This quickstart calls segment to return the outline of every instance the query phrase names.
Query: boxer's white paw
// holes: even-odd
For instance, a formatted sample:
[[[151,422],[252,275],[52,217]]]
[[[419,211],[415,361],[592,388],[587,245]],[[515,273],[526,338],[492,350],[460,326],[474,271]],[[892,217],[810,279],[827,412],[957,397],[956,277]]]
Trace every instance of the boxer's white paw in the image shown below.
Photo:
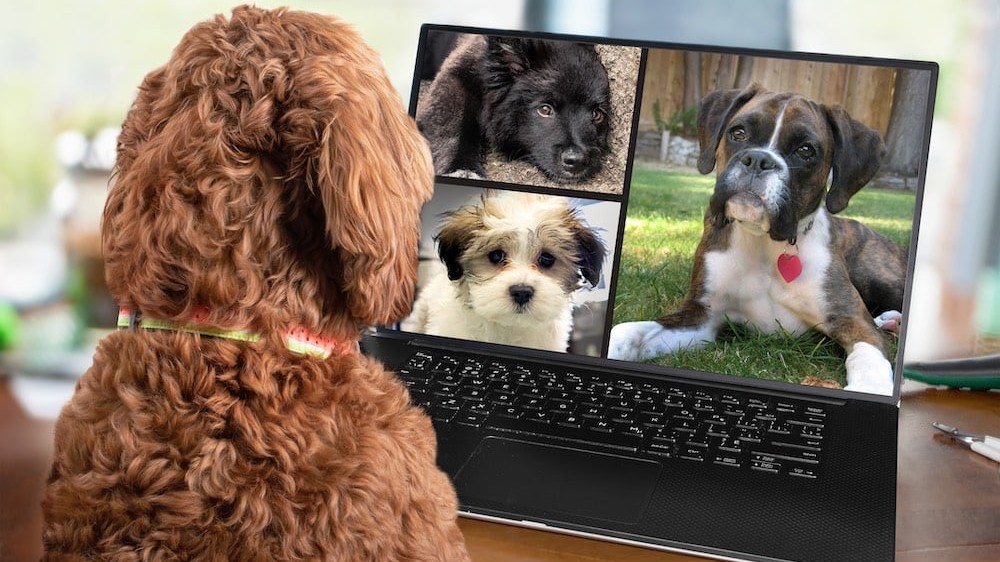
[[[656,321],[625,322],[614,326],[609,335],[609,343],[608,358],[631,361],[640,361],[675,352],[680,349],[697,348],[714,339],[714,334],[708,328],[684,329],[667,329]]]
[[[894,389],[893,380],[893,372],[891,364],[877,348],[867,343],[861,342],[854,345],[846,360],[847,383],[845,390],[885,395],[892,395]]]
[[[643,344],[645,335],[651,330],[653,324],[659,325],[654,322],[628,322],[613,326],[609,335],[609,341],[608,358],[612,359],[630,361],[638,361],[643,359]]]

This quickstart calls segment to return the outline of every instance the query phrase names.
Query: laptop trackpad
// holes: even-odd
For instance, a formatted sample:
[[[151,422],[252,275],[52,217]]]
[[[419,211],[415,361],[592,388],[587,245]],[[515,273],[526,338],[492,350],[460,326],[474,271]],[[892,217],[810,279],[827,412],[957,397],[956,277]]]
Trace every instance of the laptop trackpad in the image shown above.
[[[627,523],[636,523],[643,513],[659,476],[660,466],[657,462],[499,438],[490,437],[483,440],[470,459],[454,478],[460,500],[465,504],[514,510],[520,506],[538,510]]]

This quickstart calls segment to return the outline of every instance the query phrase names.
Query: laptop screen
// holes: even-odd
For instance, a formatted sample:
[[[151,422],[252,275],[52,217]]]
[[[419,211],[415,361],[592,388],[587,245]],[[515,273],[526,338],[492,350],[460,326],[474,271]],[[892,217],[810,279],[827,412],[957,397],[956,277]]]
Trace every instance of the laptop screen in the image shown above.
[[[607,40],[428,25],[423,27],[410,108],[431,147],[437,175],[434,199],[423,209],[420,277],[413,313],[399,325],[402,331],[565,354],[561,358],[628,362],[654,373],[697,373],[714,379],[740,377],[770,387],[790,384],[891,396],[898,391],[898,365],[902,352],[937,71],[934,63]]]

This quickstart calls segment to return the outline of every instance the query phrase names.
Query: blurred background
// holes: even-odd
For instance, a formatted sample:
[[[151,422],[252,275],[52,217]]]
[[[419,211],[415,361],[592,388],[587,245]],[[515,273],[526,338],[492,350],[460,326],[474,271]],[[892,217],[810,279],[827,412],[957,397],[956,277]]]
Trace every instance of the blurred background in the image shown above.
[[[1000,232],[997,222],[1000,157],[1000,0],[753,0],[521,0],[517,1],[375,0],[257,2],[266,8],[282,5],[337,15],[351,22],[380,54],[404,102],[409,100],[419,25],[428,22],[679,42],[767,48],[936,61],[940,67],[913,307],[908,322],[907,360],[955,357],[1000,350],[1000,298],[995,298]],[[114,154],[115,136],[144,73],[164,63],[183,33],[196,22],[232,8],[233,1],[185,0],[158,2],[36,0],[7,5],[0,27],[0,376],[6,376],[31,414],[52,418],[72,390],[72,382],[89,364],[94,342],[113,325],[117,309],[102,291],[98,226]]]

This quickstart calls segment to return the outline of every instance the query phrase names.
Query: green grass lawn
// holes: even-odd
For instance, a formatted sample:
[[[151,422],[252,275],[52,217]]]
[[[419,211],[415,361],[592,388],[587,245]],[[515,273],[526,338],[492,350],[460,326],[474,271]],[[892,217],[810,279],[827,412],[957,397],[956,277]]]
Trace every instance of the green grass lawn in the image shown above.
[[[714,175],[703,176],[693,172],[636,167],[633,172],[614,310],[614,323],[654,319],[676,308],[684,298],[690,281],[692,258],[701,235],[703,215],[714,186]],[[746,326],[728,325],[720,334],[716,342],[700,350],[683,351],[651,360],[654,364],[800,383],[804,377],[816,377],[845,385],[843,350],[833,341],[815,331],[797,338],[786,333],[764,335]],[[857,219],[906,247],[909,242],[915,197],[911,192],[865,188],[852,198],[850,205],[840,216]]]

